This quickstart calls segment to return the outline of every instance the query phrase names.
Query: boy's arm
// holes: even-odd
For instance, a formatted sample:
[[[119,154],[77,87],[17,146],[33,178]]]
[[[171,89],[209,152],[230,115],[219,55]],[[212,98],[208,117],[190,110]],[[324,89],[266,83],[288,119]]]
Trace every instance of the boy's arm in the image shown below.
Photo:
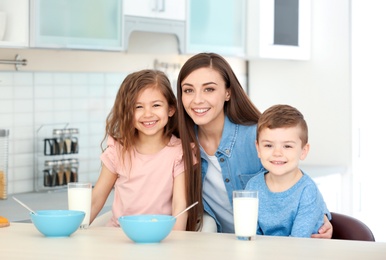
[[[319,229],[318,234],[312,234],[311,237],[314,238],[320,238],[331,239],[332,237],[333,231],[333,227],[331,223],[326,215],[324,215],[324,222],[321,228]]]

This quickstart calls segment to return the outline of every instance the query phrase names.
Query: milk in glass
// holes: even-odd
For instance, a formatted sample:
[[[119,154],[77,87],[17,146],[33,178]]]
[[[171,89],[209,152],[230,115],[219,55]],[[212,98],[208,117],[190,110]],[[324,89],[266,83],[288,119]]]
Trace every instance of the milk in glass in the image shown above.
[[[91,203],[92,193],[92,187],[91,183],[69,183],[68,186],[68,206],[70,210],[76,210],[83,211],[85,212],[85,216],[81,224],[80,228],[88,228],[90,220]]]
[[[253,240],[256,234],[258,217],[258,198],[257,191],[234,191],[233,198],[233,205],[234,219],[235,233],[238,239],[243,240]]]

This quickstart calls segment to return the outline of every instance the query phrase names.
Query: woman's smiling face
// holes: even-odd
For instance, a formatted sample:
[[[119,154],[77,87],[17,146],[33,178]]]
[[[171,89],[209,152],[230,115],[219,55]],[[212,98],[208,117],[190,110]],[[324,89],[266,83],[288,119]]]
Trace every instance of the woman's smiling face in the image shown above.
[[[230,99],[230,90],[227,90],[223,79],[220,74],[216,70],[209,68],[200,68],[191,73],[183,80],[181,85],[182,89],[182,103],[187,113],[198,126],[207,126],[221,119],[223,123],[224,113],[224,103]]]

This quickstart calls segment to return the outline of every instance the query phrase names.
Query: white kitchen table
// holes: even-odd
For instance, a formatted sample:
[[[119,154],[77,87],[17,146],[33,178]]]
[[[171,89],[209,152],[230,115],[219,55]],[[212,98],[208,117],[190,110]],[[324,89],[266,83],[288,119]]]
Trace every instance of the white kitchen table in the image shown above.
[[[386,243],[319,239],[259,236],[253,241],[238,241],[233,234],[226,234],[195,232],[174,231],[164,240],[160,243],[152,244],[137,244],[128,239],[120,228],[106,227],[91,227],[85,230],[78,230],[69,237],[55,238],[43,237],[31,223],[11,223],[10,227],[0,228],[0,259],[101,259],[144,259],[169,260],[176,259],[180,260],[199,259],[235,259],[239,260],[260,259],[356,259],[386,259]]]

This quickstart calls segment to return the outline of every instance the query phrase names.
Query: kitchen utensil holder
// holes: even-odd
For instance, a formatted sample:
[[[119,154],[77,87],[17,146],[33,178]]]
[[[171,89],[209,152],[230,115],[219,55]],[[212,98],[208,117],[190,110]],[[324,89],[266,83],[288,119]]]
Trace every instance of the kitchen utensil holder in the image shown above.
[[[8,154],[9,134],[9,130],[7,129],[0,129],[0,199],[7,199],[7,191],[8,181],[7,177],[8,171]]]
[[[35,173],[34,180],[35,191],[53,190],[66,188],[66,184],[69,182],[78,182],[78,173],[79,161],[77,157],[79,151],[78,136],[79,132],[77,128],[69,128],[69,123],[58,123],[56,124],[45,124],[40,126],[36,131],[35,146]]]

